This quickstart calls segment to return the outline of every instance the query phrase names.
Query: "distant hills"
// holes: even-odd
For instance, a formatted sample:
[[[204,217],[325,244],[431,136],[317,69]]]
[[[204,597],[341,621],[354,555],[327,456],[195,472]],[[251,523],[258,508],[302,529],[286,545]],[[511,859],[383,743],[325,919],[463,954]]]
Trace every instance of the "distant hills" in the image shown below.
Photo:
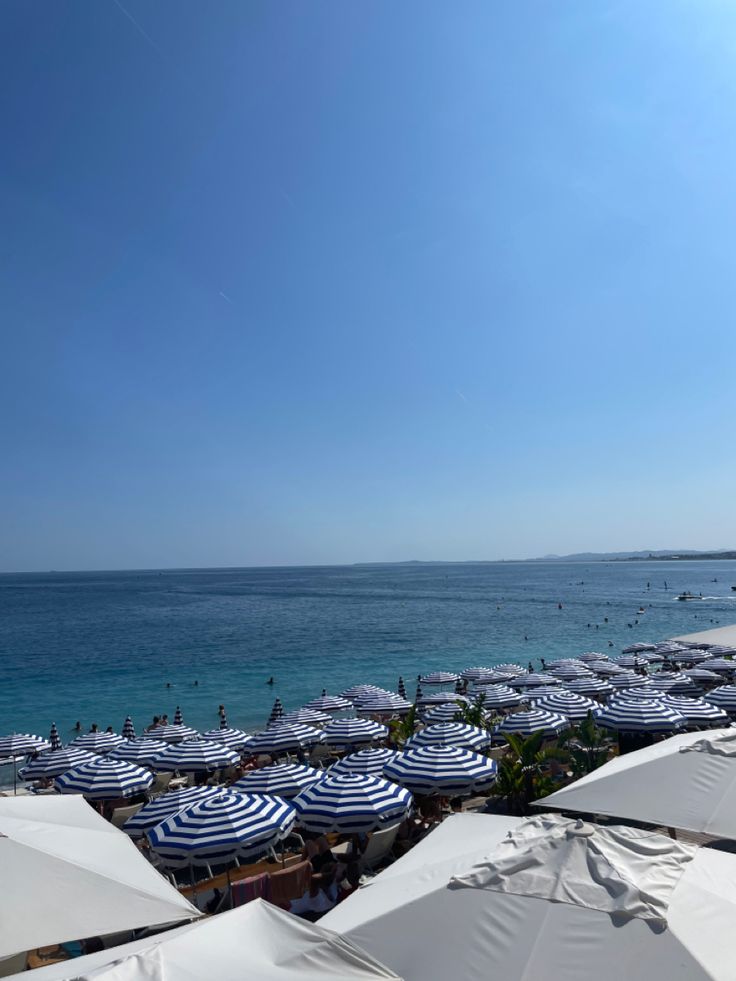
[[[685,549],[680,550],[668,549],[663,550],[624,552],[612,552],[596,553],[592,552],[576,553],[562,556],[554,555],[547,555],[531,561],[565,562],[576,561],[672,561],[680,559],[695,560],[731,560],[736,559],[736,550],[705,551]]]

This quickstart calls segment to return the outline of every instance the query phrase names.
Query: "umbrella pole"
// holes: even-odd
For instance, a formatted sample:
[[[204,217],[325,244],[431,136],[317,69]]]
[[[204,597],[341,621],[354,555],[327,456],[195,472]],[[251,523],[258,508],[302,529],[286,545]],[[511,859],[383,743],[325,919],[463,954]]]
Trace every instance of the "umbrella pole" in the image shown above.
[[[17,795],[17,763],[15,755],[13,755],[13,778],[14,776],[13,784],[14,796]]]

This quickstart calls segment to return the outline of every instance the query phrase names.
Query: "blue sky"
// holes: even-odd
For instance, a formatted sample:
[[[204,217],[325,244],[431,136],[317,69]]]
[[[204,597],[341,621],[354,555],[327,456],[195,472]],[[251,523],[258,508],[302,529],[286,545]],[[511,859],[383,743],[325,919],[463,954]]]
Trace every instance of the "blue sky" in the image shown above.
[[[736,8],[727,2],[520,2],[274,2],[167,0],[6,0],[0,12],[0,295],[2,355],[0,359],[0,567],[7,570],[275,564],[514,557],[592,549],[736,546],[734,438],[736,155]]]

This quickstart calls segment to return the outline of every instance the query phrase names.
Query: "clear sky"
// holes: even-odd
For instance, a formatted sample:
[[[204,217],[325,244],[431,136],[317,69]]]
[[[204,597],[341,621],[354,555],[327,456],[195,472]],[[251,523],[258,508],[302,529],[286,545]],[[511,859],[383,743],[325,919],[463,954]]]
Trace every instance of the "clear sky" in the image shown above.
[[[664,0],[534,2],[350,0],[3,0],[0,17],[0,567],[7,570],[275,564],[516,557],[583,550],[736,546],[736,241],[736,4]]]

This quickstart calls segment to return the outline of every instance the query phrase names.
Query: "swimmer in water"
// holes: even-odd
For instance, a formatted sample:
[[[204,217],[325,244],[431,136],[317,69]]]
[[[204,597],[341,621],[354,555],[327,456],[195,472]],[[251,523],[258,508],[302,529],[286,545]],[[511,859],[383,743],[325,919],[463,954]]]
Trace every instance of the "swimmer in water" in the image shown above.
[[[197,687],[199,683],[198,684],[198,680],[195,680],[194,682],[194,686]]]
[[[81,722],[77,720],[74,727],[74,731],[81,732],[82,727],[81,726]]]
[[[266,685],[272,685],[274,684],[274,680],[273,676],[271,676],[266,683],[268,684]]]

